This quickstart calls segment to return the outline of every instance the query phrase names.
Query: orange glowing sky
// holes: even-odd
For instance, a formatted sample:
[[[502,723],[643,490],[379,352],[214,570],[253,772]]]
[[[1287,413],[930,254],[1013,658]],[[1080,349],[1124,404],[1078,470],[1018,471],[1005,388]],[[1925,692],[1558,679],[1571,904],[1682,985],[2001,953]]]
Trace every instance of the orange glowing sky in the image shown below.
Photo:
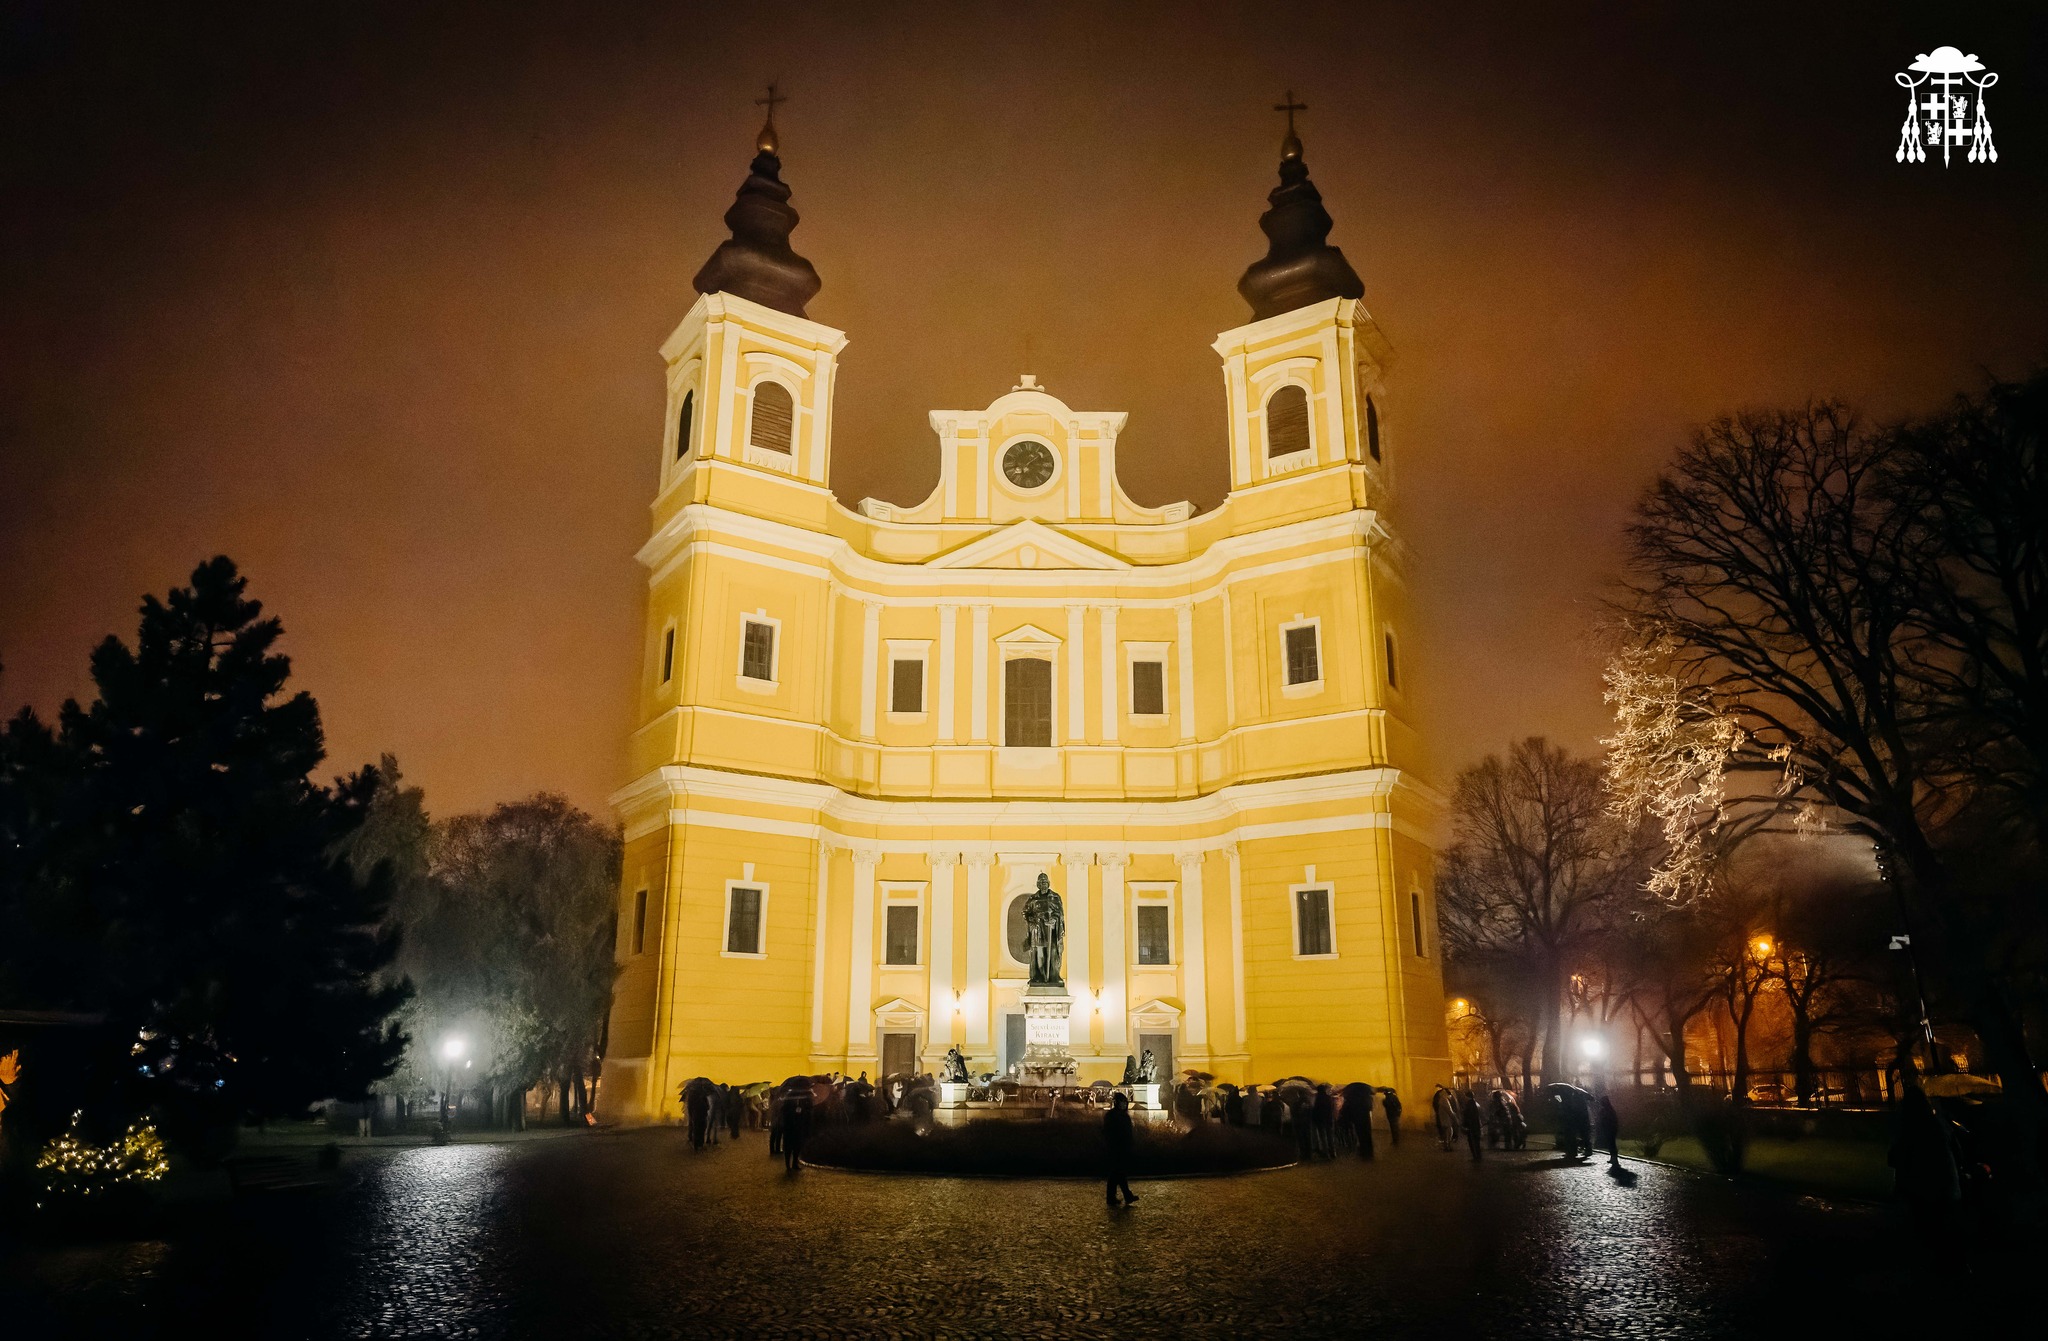
[[[521,17],[512,6],[352,4],[285,21],[269,6],[206,22],[137,6],[14,6],[0,27],[0,705],[85,693],[88,648],[212,552],[230,553],[286,624],[298,680],[320,698],[336,770],[393,750],[441,814],[552,787],[593,808],[620,782],[644,586],[631,554],[644,539],[664,411],[657,345],[681,317],[749,156],[759,84],[781,81],[784,169],[803,219],[794,240],[825,280],[809,315],[847,331],[831,483],[842,498],[922,499],[937,477],[929,409],[982,407],[1028,370],[1075,407],[1129,411],[1121,471],[1138,501],[1219,503],[1226,476],[1214,334],[1246,319],[1234,281],[1264,247],[1255,223],[1273,183],[1282,91],[1304,98],[1307,158],[1374,313],[1398,350],[1388,431],[1401,491],[1394,522],[1418,552],[1419,676],[1443,774],[1516,735],[1542,731],[1589,749],[1605,724],[1588,628],[1632,496],[1693,423],[1723,410],[1836,394],[1886,416],[2037,365],[2044,353],[2047,30],[2018,5],[1954,15],[1870,7],[1619,6],[1531,16],[1527,6],[605,6],[603,17]],[[1993,102],[1999,164],[1899,167],[1891,157],[1904,102],[1891,74],[1944,42],[2006,73]]]

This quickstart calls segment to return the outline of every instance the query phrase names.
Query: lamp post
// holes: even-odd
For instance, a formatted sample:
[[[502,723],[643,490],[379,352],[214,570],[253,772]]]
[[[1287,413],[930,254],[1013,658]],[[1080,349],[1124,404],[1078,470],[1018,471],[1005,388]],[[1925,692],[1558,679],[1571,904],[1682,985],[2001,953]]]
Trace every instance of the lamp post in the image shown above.
[[[450,1128],[450,1092],[452,1088],[454,1065],[466,1052],[466,1041],[459,1035],[449,1035],[440,1046],[440,1054],[444,1062],[445,1080],[441,1096],[441,1123],[444,1129]]]

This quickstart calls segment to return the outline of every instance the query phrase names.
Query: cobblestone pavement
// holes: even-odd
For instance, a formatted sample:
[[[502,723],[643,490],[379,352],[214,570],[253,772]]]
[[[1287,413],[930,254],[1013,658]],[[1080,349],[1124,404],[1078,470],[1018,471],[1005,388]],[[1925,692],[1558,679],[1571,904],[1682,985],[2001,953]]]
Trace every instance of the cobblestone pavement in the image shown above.
[[[1501,1337],[1745,1337],[1827,1323],[1827,1334],[1893,1334],[1905,1262],[1889,1212],[1766,1194],[1647,1164],[1627,1180],[1541,1152],[1471,1162],[1414,1139],[1370,1165],[1353,1160],[1235,1178],[1141,1182],[1138,1208],[1109,1212],[1093,1183],[922,1179],[809,1170],[787,1177],[757,1135],[696,1155],[671,1129],[521,1144],[352,1152],[342,1188],[318,1195],[250,1199],[154,1241],[31,1249],[0,1260],[0,1324],[11,1335],[456,1336],[958,1335],[1016,1337],[1330,1335]]]

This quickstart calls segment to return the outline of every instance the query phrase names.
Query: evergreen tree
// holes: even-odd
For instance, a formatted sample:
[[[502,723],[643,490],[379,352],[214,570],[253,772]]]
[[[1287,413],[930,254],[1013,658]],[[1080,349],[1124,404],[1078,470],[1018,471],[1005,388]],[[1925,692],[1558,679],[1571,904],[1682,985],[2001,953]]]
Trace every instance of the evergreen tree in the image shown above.
[[[16,720],[7,759],[42,754],[55,788],[7,783],[9,817],[43,805],[44,820],[9,818],[46,844],[9,883],[31,926],[0,974],[38,1000],[104,1014],[133,1051],[121,1063],[143,1092],[137,1098],[203,1121],[295,1115],[323,1098],[358,1098],[394,1065],[405,1041],[390,1017],[410,990],[388,976],[397,936],[383,925],[389,873],[358,882],[338,850],[372,805],[378,777],[370,770],[328,788],[311,780],[325,750],[317,705],[308,693],[287,694],[290,661],[275,650],[283,626],[245,596],[246,581],[225,557],[197,567],[190,586],[144,602],[135,647],[110,636],[91,656],[97,696],[87,707],[67,701],[49,751],[29,719]]]

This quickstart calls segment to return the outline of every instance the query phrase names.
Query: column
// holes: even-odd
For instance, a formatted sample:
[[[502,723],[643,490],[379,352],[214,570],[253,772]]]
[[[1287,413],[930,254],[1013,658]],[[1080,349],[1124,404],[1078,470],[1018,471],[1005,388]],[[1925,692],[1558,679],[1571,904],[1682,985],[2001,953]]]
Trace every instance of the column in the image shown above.
[[[989,740],[988,717],[989,605],[974,605],[972,609],[972,640],[970,700],[971,704],[970,741],[979,744],[987,744]]]
[[[827,896],[833,843],[821,840],[818,844],[817,868],[813,920],[814,958],[811,1000],[811,1043],[814,1054],[822,1047],[824,1036],[826,943],[828,931],[828,911]]]
[[[1176,855],[1181,877],[1183,990],[1186,1003],[1183,1021],[1184,1041],[1191,1048],[1206,1048],[1208,1044],[1203,892],[1202,887],[1202,853],[1198,850],[1184,850]]]
[[[876,734],[879,621],[882,607],[879,601],[863,600],[862,668],[861,675],[860,731],[863,739],[873,740]]]
[[[1227,574],[1220,587],[1220,600],[1223,631],[1223,657],[1224,715],[1223,730],[1228,731],[1234,729],[1236,722],[1236,704],[1234,676],[1235,647],[1234,643],[1229,581]]]
[[[1107,852],[1099,855],[1103,878],[1103,920],[1102,1009],[1104,1049],[1127,1048],[1126,1017],[1128,1007],[1126,979],[1128,961],[1125,946],[1125,870],[1129,856],[1119,852]]]
[[[878,851],[856,849],[853,855],[855,870],[848,995],[847,1052],[849,1057],[872,1055],[872,983],[874,964],[875,874],[880,855]]]
[[[955,917],[954,877],[959,855],[951,851],[932,853],[931,860],[929,947],[928,957],[929,973],[927,1001],[928,1019],[926,1050],[928,1054],[937,1054],[953,1041],[955,1023],[953,953]]]
[[[1179,669],[1180,736],[1183,741],[1192,741],[1195,735],[1195,679],[1193,661],[1193,635],[1192,602],[1188,600],[1177,605],[1177,658]]]
[[[1228,865],[1234,1024],[1233,1038],[1236,1048],[1242,1051],[1248,1039],[1247,1023],[1242,886],[1240,853],[1237,844],[1232,844],[1224,849]]]
[[[955,708],[956,606],[945,603],[939,607],[939,626],[937,668],[937,741],[942,744],[952,743],[956,736]]]
[[[1088,995],[1086,1004],[1077,1002],[1078,1017],[1070,1015],[1070,1047],[1092,1051],[1092,1025],[1095,995],[1090,974],[1089,875],[1091,854],[1087,852],[1063,853],[1066,891],[1066,954],[1065,975],[1070,993]]]
[[[1068,729],[1066,734],[1068,743],[1086,743],[1085,713],[1085,689],[1086,671],[1084,654],[1085,642],[1084,626],[1085,606],[1076,604],[1067,606]]]
[[[990,933],[990,872],[994,862],[993,853],[968,854],[966,982],[962,993],[968,1049],[986,1053],[989,1043]]]
[[[1118,660],[1119,652],[1116,636],[1117,606],[1100,607],[1100,635],[1102,722],[1101,740],[1106,743],[1117,742],[1121,701]]]

